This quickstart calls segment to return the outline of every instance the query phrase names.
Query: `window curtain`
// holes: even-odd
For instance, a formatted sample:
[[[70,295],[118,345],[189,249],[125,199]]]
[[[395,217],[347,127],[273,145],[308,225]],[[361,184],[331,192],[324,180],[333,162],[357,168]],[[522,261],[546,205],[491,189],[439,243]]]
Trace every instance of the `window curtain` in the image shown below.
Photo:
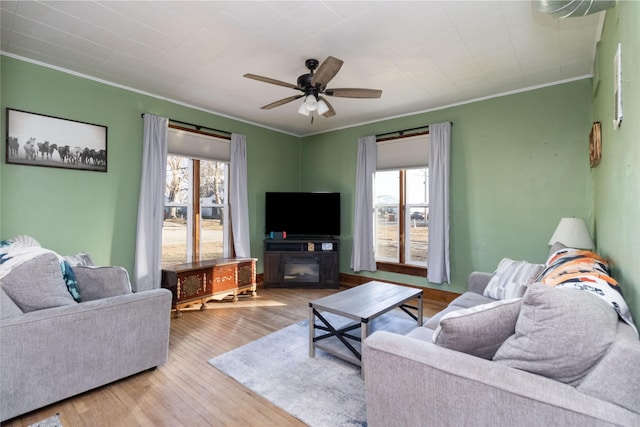
[[[237,257],[247,258],[250,257],[250,246],[249,223],[247,182],[247,161],[246,136],[238,134],[231,134],[231,141],[230,183],[230,210],[235,252]]]
[[[142,169],[137,223],[136,244],[133,288],[137,292],[159,288],[161,283],[161,265],[162,231],[164,216],[164,198],[166,174],[168,124],[169,119],[147,113],[143,115],[144,123]]]
[[[449,240],[449,190],[450,156],[451,122],[429,125],[430,142],[429,150],[429,225],[428,246],[429,250],[428,261],[428,281],[434,283],[450,283]]]
[[[376,271],[373,220],[374,216],[373,197],[373,179],[377,162],[376,136],[368,136],[358,139],[357,163],[355,197],[354,222],[353,244],[352,248],[351,267],[355,272],[365,270]]]

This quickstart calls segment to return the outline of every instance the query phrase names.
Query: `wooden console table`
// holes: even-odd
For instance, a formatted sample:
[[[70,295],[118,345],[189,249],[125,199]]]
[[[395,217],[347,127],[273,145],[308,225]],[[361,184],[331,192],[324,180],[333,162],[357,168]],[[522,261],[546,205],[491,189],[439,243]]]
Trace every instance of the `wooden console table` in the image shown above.
[[[252,297],[256,295],[256,258],[221,258],[169,266],[165,266],[162,271],[161,286],[172,291],[172,308],[175,309],[174,317],[181,317],[181,309],[196,303],[201,303],[200,309],[204,311],[207,302],[213,299],[220,299],[233,294],[233,302],[238,300],[237,294],[251,292]]]

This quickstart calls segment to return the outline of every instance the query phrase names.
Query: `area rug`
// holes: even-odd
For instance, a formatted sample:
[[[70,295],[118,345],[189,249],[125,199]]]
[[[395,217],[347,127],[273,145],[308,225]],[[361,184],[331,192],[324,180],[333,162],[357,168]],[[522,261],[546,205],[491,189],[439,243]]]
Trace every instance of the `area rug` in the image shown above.
[[[63,426],[60,420],[59,414],[54,415],[48,418],[32,424],[27,427],[63,427]]]
[[[248,344],[209,360],[209,363],[242,384],[312,427],[366,426],[366,413],[364,384],[359,367],[317,349],[315,358],[309,358],[308,341],[308,320],[303,320]],[[415,321],[399,310],[394,310],[371,322],[370,331],[383,330],[406,334],[417,326]],[[348,319],[325,313],[328,320],[337,326],[349,323]]]

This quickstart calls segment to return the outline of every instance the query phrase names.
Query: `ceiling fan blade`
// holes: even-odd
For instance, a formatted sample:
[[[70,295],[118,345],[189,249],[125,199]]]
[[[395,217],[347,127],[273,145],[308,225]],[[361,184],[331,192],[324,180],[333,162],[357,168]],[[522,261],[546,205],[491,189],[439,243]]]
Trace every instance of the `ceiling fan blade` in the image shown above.
[[[335,76],[340,69],[343,64],[343,61],[334,57],[329,56],[318,68],[313,77],[311,83],[312,87],[319,83],[323,87]]]
[[[281,86],[299,90],[298,86],[297,85],[270,78],[257,75],[248,73],[243,75],[245,76],[244,77],[256,80],[263,82]]]
[[[325,102],[329,110],[323,114],[323,116],[328,118],[334,116],[335,116],[336,113],[334,109],[330,103],[324,97],[320,96],[319,99]]]
[[[332,96],[350,98],[380,98],[382,94],[382,90],[373,89],[353,88],[339,88],[337,89],[327,89],[323,92],[325,95]]]
[[[266,105],[260,108],[266,110],[274,108],[285,104],[291,102],[304,96],[305,95],[297,95],[282,99]]]

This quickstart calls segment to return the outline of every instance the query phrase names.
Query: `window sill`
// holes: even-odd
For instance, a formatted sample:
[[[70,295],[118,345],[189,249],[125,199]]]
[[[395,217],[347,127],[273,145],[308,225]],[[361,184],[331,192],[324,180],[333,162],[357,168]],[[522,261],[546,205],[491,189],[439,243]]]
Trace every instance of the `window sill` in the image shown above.
[[[413,266],[404,264],[384,262],[377,262],[376,265],[378,271],[383,271],[396,273],[415,276],[422,277],[427,277],[427,268],[423,267]]]

